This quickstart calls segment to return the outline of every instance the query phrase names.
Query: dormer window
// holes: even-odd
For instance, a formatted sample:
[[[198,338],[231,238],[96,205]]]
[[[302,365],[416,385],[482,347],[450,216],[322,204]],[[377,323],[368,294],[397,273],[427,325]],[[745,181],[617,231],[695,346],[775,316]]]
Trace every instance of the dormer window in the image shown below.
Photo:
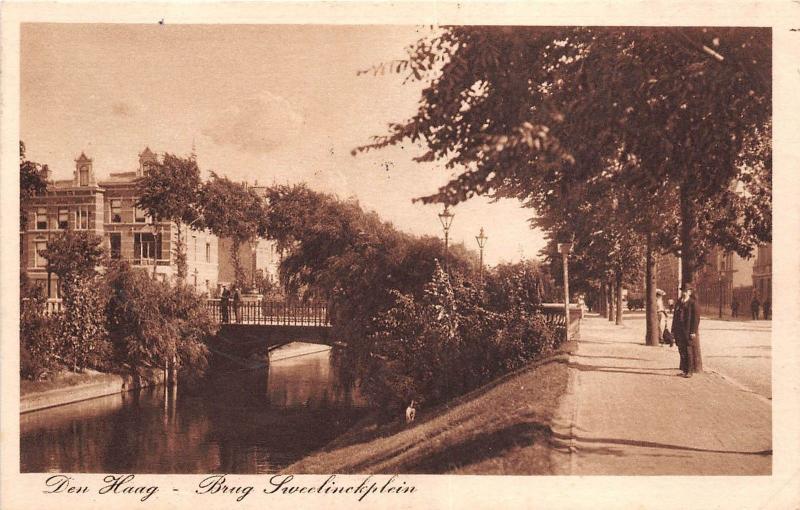
[[[85,165],[80,167],[79,172],[79,186],[88,186],[89,182],[89,167]]]

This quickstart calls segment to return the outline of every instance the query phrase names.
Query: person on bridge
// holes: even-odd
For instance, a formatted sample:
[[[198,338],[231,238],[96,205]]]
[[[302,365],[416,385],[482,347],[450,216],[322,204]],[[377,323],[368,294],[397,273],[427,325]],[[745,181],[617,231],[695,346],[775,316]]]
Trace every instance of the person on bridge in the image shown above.
[[[236,323],[242,323],[241,316],[241,294],[238,286],[235,286],[233,292],[233,304],[235,316]]]
[[[700,319],[699,310],[695,300],[692,295],[693,288],[688,284],[683,284],[681,288],[682,292],[681,297],[675,306],[672,325],[672,332],[678,345],[680,357],[680,367],[683,377],[691,377],[692,373],[696,371],[695,358],[695,347],[699,341],[698,339],[699,321]]]
[[[223,289],[221,295],[220,304],[222,323],[229,323],[229,305],[230,293],[226,286],[223,285]]]
[[[738,313],[739,305],[738,299],[735,297],[733,297],[731,303],[731,309],[732,317],[734,318],[738,317]]]
[[[751,303],[751,309],[752,319],[754,320],[758,320],[759,316],[759,311],[761,304],[756,294],[754,294]]]
[[[763,319],[767,321],[770,317],[771,309],[771,301],[769,296],[767,296],[764,301],[762,307],[763,305]]]

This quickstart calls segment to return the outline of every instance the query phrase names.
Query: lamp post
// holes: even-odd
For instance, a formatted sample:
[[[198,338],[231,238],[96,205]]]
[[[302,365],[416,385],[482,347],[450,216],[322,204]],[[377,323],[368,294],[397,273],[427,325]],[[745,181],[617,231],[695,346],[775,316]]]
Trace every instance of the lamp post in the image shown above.
[[[569,304],[569,293],[568,270],[568,256],[572,247],[572,242],[564,242],[562,243],[558,243],[558,251],[561,253],[562,257],[564,289],[564,293],[565,331],[565,341],[568,342],[570,337],[569,332],[570,321]]]
[[[479,235],[475,237],[480,249],[480,279],[481,285],[483,282],[483,272],[484,268],[483,259],[483,250],[486,242],[489,237],[485,236],[483,226],[480,229]]]
[[[453,219],[455,215],[449,211],[449,205],[445,203],[444,211],[438,214],[441,223],[444,231],[445,247],[445,272],[449,273],[448,260],[449,230]]]

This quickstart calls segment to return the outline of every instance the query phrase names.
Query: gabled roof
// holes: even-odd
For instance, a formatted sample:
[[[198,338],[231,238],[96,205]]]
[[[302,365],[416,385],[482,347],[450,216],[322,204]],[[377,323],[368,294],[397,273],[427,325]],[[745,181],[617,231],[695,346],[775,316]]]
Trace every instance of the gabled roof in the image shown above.
[[[91,159],[87,157],[83,151],[82,151],[80,155],[75,161],[78,162],[88,162],[92,161]]]

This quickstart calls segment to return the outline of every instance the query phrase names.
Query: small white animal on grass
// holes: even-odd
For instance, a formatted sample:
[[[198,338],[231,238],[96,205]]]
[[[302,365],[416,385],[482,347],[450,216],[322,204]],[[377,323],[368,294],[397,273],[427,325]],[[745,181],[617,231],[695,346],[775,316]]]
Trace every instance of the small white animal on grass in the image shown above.
[[[416,414],[416,407],[415,409],[416,401],[412,400],[406,410],[406,423],[410,423],[414,421]]]

